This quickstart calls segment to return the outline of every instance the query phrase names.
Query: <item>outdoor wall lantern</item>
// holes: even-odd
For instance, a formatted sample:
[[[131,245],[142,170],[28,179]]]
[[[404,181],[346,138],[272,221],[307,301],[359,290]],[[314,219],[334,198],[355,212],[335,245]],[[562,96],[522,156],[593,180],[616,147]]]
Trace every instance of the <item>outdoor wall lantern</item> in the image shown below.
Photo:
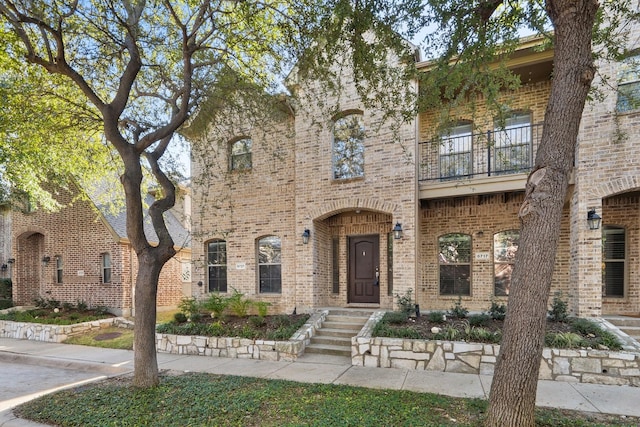
[[[43,266],[47,266],[51,259],[50,256],[44,256],[42,259],[42,264]]]
[[[398,221],[395,226],[392,231],[393,231],[393,235],[395,240],[401,239],[403,236],[403,230],[401,225]]]
[[[588,211],[587,220],[588,226],[590,230],[598,230],[600,227],[601,221],[601,217],[597,214],[595,209],[592,209]]]
[[[310,231],[309,229],[305,229],[302,235],[302,238],[303,244],[308,244],[310,236]]]
[[[0,270],[4,272],[7,271],[8,267],[8,265],[6,264],[2,264],[2,267],[1,265]]]

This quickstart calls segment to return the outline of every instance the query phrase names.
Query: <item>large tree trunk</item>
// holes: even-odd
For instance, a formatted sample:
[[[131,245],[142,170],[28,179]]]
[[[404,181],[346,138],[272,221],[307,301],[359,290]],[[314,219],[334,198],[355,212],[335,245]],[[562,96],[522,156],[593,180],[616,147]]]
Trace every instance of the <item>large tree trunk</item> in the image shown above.
[[[157,289],[160,272],[163,264],[153,258],[148,250],[138,255],[139,264],[135,292],[135,314],[134,337],[134,386],[139,387],[150,387],[158,385],[159,381],[158,372],[155,333]]]
[[[515,427],[535,426],[534,415],[537,385],[541,357],[544,341],[547,307],[564,204],[568,186],[568,179],[574,160],[575,148],[583,109],[594,73],[591,44],[593,27],[598,4],[596,0],[547,0],[546,7],[555,29],[555,51],[553,81],[544,121],[543,132],[534,169],[527,182],[525,199],[519,213],[521,224],[520,243],[514,268],[502,343],[491,389],[489,409],[486,426]]]

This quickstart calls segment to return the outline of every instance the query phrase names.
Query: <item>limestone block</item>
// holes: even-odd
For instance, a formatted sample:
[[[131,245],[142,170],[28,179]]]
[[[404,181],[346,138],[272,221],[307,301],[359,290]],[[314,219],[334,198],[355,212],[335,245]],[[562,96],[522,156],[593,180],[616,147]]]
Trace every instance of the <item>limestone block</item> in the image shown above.
[[[254,357],[261,360],[277,361],[279,360],[279,356],[278,352],[274,351],[261,351],[258,353],[258,357]]]
[[[553,373],[556,375],[567,375],[571,373],[570,370],[570,364],[569,359],[560,357],[556,357],[553,361]]]
[[[482,356],[481,357],[481,363],[490,363],[494,364],[497,362],[497,358],[496,356],[484,355]]]
[[[456,359],[456,355],[450,352],[446,352],[444,355],[445,359],[448,360],[454,360]]]
[[[414,370],[416,369],[416,361],[414,360],[402,359],[392,359],[391,362],[391,366],[392,368],[396,368]]]
[[[426,370],[437,371],[443,372],[445,370],[446,364],[444,357],[444,352],[441,347],[436,349],[431,358],[431,359],[427,365]]]
[[[542,380],[552,380],[553,378],[553,374],[550,366],[548,362],[543,359],[541,362],[539,372],[539,376],[538,378]]]
[[[461,354],[457,356],[459,361],[468,365],[477,371],[479,368],[481,356],[477,355]]]
[[[421,340],[415,340],[411,349],[413,351],[417,353],[426,353],[427,351],[427,341]]]
[[[561,381],[566,382],[576,383],[580,382],[580,379],[576,377],[569,375],[559,375],[555,377],[556,382],[557,381]]]
[[[379,367],[379,364],[378,357],[370,355],[365,355],[364,358],[364,366],[367,367]]]
[[[414,353],[411,351],[391,351],[389,355],[392,360],[396,359],[417,360],[428,360],[430,356],[426,353]]]
[[[590,358],[573,358],[571,361],[571,368],[574,373],[578,372],[601,373],[602,370],[601,361],[600,359]]]
[[[192,340],[192,336],[187,336],[179,335],[178,337],[177,335],[176,341],[177,345],[186,345],[191,344]]]
[[[585,383],[595,384],[612,385],[629,385],[630,383],[629,378],[616,377],[586,373],[582,375],[582,382]]]
[[[612,359],[603,359],[602,362],[602,366],[603,368],[624,367],[626,366],[624,361],[620,360]]]
[[[465,363],[461,362],[458,360],[451,360],[447,362],[445,370],[447,372],[464,373],[475,374],[479,373],[479,370],[472,367]]]
[[[619,372],[621,376],[625,376],[625,377],[629,376],[640,377],[640,369],[636,368],[628,369],[624,368],[626,369],[620,369]]]
[[[609,353],[609,359],[628,360],[635,360],[637,356],[636,354],[630,353],[617,352],[613,352]]]
[[[471,343],[467,343],[455,342],[453,345],[453,352],[457,354],[461,353],[476,352],[481,353],[483,348],[482,344]]]
[[[491,363],[481,363],[480,365],[479,374],[482,375],[493,375],[495,370],[495,364]]]

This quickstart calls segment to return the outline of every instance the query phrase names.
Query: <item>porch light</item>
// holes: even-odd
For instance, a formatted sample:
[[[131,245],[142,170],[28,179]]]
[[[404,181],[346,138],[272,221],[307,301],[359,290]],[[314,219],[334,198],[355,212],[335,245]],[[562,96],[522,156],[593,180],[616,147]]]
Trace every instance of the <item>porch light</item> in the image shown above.
[[[47,266],[51,259],[50,256],[44,256],[42,259],[42,264],[43,266]]]
[[[403,236],[403,230],[401,225],[398,221],[395,226],[392,231],[393,231],[393,235],[395,240],[401,239]]]
[[[4,272],[7,271],[8,267],[8,265],[6,264],[2,264],[2,267],[1,265],[0,270]]]
[[[588,211],[587,220],[588,226],[590,230],[598,230],[600,227],[601,221],[601,217],[596,213],[595,209],[592,209]]]
[[[308,244],[310,236],[310,231],[309,229],[305,229],[302,235],[302,238],[303,244]]]

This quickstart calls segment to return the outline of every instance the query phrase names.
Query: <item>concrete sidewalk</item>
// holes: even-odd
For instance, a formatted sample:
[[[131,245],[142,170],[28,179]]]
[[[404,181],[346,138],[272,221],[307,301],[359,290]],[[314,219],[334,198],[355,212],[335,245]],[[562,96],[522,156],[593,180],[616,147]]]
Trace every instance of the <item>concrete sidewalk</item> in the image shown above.
[[[352,366],[349,358],[306,354],[294,362],[281,362],[182,355],[158,353],[159,368],[173,370],[256,377],[314,383],[331,383],[383,389],[408,390],[419,392],[428,392],[457,397],[478,398],[488,398],[492,376],[385,368],[372,368]],[[87,373],[86,382],[133,371],[133,351],[106,349],[92,347],[0,338],[0,363],[26,364]],[[624,386],[614,386],[548,381],[540,381],[538,387],[537,406],[640,417],[640,388]],[[13,417],[11,410],[0,406],[0,426],[30,426],[39,425]],[[25,398],[12,400],[14,406],[26,400],[60,388],[41,390],[23,390]],[[67,382],[66,386],[77,382],[75,378]]]

